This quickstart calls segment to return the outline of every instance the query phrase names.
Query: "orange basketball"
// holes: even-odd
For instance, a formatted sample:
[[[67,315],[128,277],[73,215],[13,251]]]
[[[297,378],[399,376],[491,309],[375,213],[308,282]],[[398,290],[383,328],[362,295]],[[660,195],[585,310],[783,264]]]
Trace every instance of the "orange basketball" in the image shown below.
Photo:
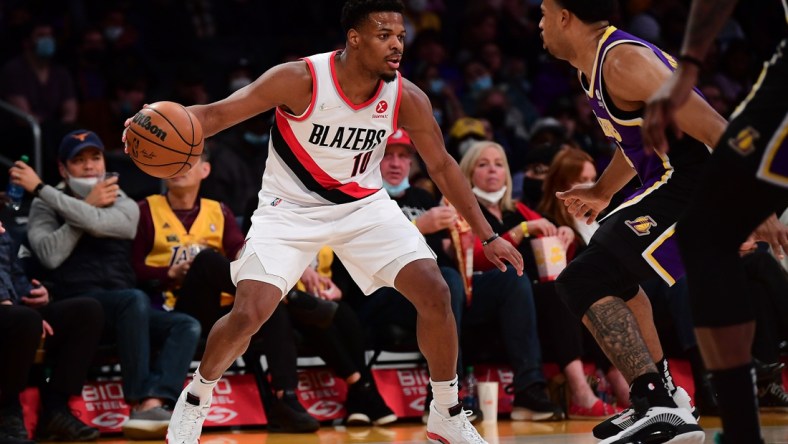
[[[204,144],[202,128],[200,123],[193,114],[180,104],[166,101],[162,101],[146,106],[134,116],[126,132],[126,145],[128,153],[138,167],[149,175],[160,178],[169,178],[188,172],[197,161],[202,153]]]

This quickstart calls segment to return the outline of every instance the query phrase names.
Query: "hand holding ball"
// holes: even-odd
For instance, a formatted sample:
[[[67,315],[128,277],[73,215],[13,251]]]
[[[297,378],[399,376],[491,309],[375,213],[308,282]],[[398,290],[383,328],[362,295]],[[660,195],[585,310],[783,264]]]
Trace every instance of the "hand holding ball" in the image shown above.
[[[201,156],[204,143],[201,124],[194,115],[178,103],[163,101],[149,105],[138,112],[131,120],[126,132],[126,151],[138,167],[149,175],[160,178],[170,178],[188,172]]]

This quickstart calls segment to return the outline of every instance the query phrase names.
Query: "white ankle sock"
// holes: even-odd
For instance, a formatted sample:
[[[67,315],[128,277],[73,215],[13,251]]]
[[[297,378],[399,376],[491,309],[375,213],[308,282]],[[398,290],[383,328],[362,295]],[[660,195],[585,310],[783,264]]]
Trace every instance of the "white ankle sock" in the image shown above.
[[[200,373],[198,368],[194,375],[192,384],[189,392],[196,396],[200,399],[201,404],[205,402],[206,399],[210,398],[213,390],[219,379],[211,381],[207,381]]]
[[[430,383],[432,387],[433,396],[438,412],[447,417],[449,416],[449,408],[456,406],[459,402],[458,393],[458,378],[456,375],[452,380],[444,381],[435,381],[430,378]]]

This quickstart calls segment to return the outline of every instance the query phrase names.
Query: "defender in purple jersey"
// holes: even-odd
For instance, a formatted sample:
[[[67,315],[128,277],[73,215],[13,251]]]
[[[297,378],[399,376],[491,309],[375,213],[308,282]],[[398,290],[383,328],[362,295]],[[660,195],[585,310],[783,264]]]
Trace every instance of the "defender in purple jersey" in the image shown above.
[[[690,135],[675,143],[669,156],[649,156],[644,148],[640,128],[645,102],[670,75],[677,63],[654,45],[611,27],[607,20],[614,10],[614,0],[543,0],[540,26],[545,47],[553,56],[567,61],[578,69],[578,77],[596,117],[605,134],[618,148],[610,164],[595,184],[578,186],[557,194],[572,214],[593,221],[609,204],[611,197],[636,176],[642,186],[608,214],[584,251],[570,263],[557,280],[558,293],[590,330],[602,348],[631,384],[632,408],[596,427],[593,434],[608,443],[653,442],[687,443],[704,442],[705,435],[688,409],[677,406],[678,402],[687,407],[686,393],[672,383],[653,322],[650,303],[638,283],[656,274],[672,285],[684,272],[673,237],[675,223],[687,205],[699,172],[709,156],[707,145],[712,145],[724,129],[725,121],[695,92],[678,114],[679,125]]]
[[[698,343],[718,396],[724,434],[719,441],[723,443],[762,443],[755,392],[751,347],[755,330],[755,311],[745,296],[748,291],[743,265],[738,253],[739,245],[755,230],[755,237],[769,242],[778,257],[788,251],[788,229],[777,221],[777,217],[788,205],[788,47],[788,39],[783,38],[772,58],[765,63],[760,78],[742,104],[734,111],[727,129],[720,139],[692,199],[692,204],[678,224],[677,235],[683,260],[687,267],[689,288]],[[667,152],[664,134],[665,128],[685,102],[697,80],[701,63],[710,45],[736,4],[735,0],[694,0],[678,69],[649,102],[644,126],[646,139],[661,153]],[[726,217],[726,224],[707,223],[729,215],[732,208],[737,212],[737,218]],[[788,1],[782,0],[782,10],[788,23]],[[775,13],[779,8],[774,0]]]

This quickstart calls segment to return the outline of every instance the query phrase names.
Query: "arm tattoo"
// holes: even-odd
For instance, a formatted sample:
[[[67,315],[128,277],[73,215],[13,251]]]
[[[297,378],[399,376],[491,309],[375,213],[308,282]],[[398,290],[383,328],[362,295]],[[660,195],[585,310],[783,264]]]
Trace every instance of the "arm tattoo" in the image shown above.
[[[700,59],[704,59],[709,47],[732,12],[737,0],[694,0],[692,4],[684,39],[682,54],[687,54],[696,58]]]
[[[624,301],[616,297],[612,297],[600,301],[591,306],[584,317],[584,322],[600,346],[611,361],[622,373],[629,384],[637,377],[647,373],[657,371],[648,349],[641,335],[638,323],[633,314]]]

